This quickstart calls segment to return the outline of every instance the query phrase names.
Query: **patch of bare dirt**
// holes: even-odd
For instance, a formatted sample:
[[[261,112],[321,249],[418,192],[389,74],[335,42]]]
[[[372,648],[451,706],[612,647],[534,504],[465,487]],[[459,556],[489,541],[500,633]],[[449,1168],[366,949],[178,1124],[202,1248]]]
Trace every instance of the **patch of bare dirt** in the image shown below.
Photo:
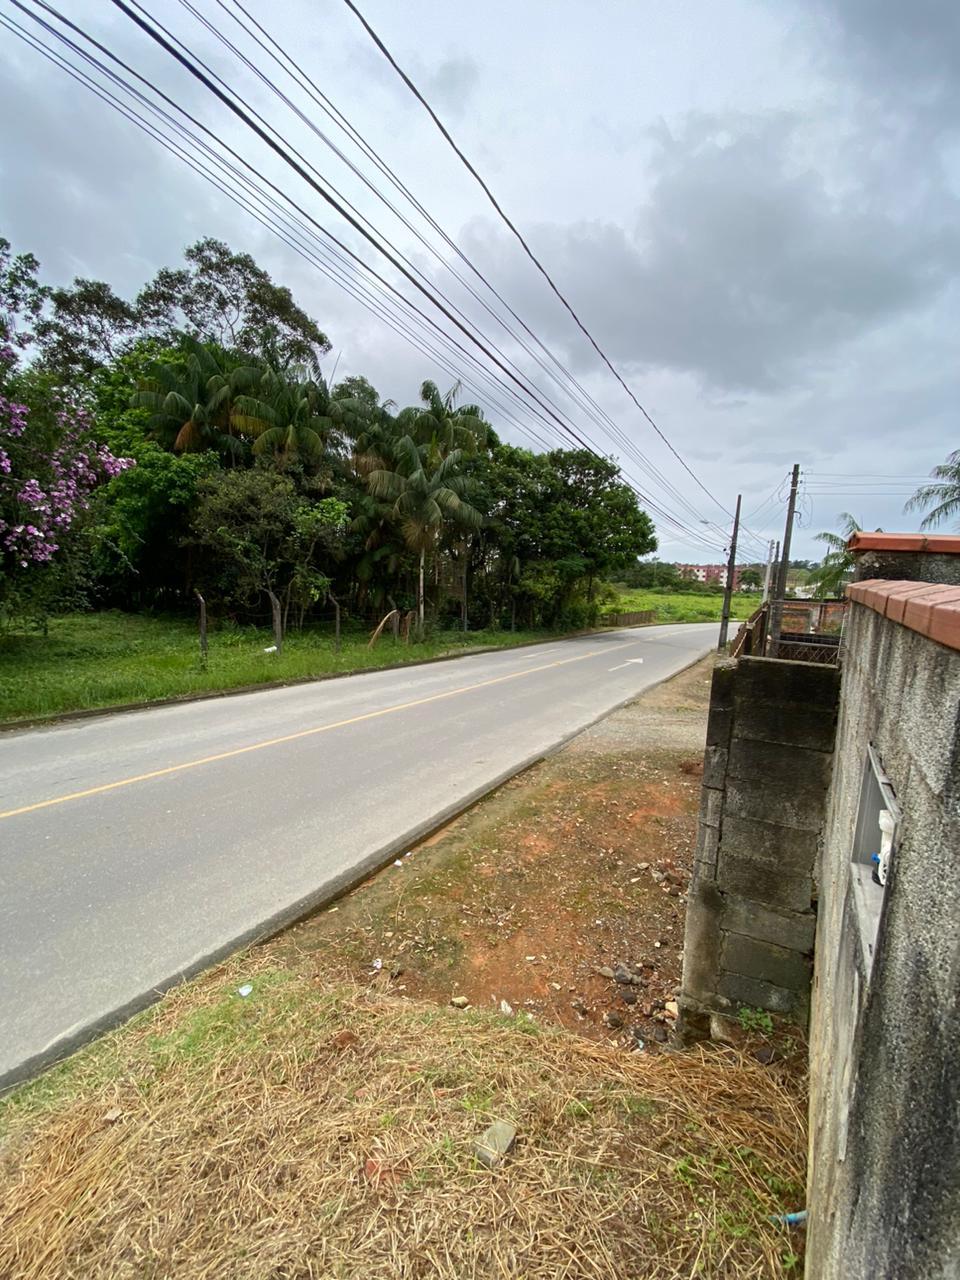
[[[272,949],[310,954],[319,977],[344,976],[414,997],[446,1002],[462,996],[473,1006],[508,1010],[653,1053],[666,1041],[680,978],[686,889],[695,844],[702,755],[712,662],[709,658],[654,689],[586,731],[557,754],[530,769],[434,835],[330,908],[270,945]]]

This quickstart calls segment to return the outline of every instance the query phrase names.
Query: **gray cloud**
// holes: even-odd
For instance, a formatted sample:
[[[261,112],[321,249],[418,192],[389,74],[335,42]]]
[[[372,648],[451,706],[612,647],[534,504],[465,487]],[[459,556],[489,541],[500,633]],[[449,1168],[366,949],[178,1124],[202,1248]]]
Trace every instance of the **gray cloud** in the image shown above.
[[[907,111],[934,130],[960,127],[960,7],[951,0],[915,0],[908,5],[899,0],[813,0],[809,7],[828,21],[821,33],[823,53],[835,64],[842,59],[844,72],[855,74],[877,100],[895,107],[900,112]]]
[[[424,93],[441,113],[445,111],[454,116],[459,116],[465,110],[479,80],[479,68],[469,56],[447,57],[427,73],[424,80]]]
[[[611,356],[638,372],[656,366],[693,372],[717,388],[774,388],[787,385],[818,359],[835,356],[838,346],[933,300],[960,265],[960,237],[952,226],[895,217],[876,207],[860,189],[831,193],[822,174],[802,163],[802,122],[785,114],[752,118],[694,117],[675,133],[660,128],[649,197],[631,229],[616,224],[542,225],[531,235],[544,261]],[[487,260],[499,259],[498,275],[520,277],[524,270],[513,244],[487,223],[469,228],[470,245]],[[572,335],[565,318],[532,279],[527,297],[556,338]],[[587,362],[590,353],[578,346],[570,348]]]

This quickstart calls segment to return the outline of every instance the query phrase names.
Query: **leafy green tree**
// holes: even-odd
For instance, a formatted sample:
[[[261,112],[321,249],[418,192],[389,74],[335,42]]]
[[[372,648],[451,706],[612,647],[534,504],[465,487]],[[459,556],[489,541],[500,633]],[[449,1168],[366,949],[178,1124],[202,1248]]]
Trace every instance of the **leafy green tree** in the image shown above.
[[[39,282],[38,276],[40,265],[35,256],[29,253],[14,255],[9,241],[0,236],[0,372],[5,377],[9,377],[17,363],[18,352],[28,348],[35,340],[36,328],[41,320],[51,290]]]
[[[931,507],[921,522],[921,529],[931,529],[953,517],[960,517],[960,450],[953,450],[944,462],[934,467],[931,473],[934,483],[921,486],[906,505],[905,510],[921,510],[926,507]]]
[[[350,401],[363,408],[371,415],[375,415],[381,407],[381,401],[378,393],[368,379],[361,375],[352,375],[343,379],[332,388],[331,395],[333,399],[340,401]]]
[[[381,401],[378,392],[364,376],[353,375],[336,384],[330,394],[334,415],[345,436],[351,441],[355,469],[360,459],[379,458],[385,451],[378,447],[388,437],[392,439],[397,433],[393,416],[394,403],[388,400]]]
[[[271,603],[277,644],[281,644],[291,608],[297,609],[301,623],[306,610],[326,597],[331,581],[329,569],[347,518],[346,504],[334,497],[312,502],[301,497],[291,479],[279,472],[261,468],[218,472],[202,481],[188,539],[199,555],[198,580],[209,596],[228,606],[249,609],[265,594]]]
[[[91,567],[100,600],[126,607],[178,607],[189,595],[191,573],[190,557],[184,557],[184,543],[197,502],[200,482],[219,468],[215,453],[174,455],[152,441],[140,441],[133,451],[137,465],[117,478],[96,495],[91,543]]]
[[[225,243],[208,237],[185,249],[186,267],[178,269],[163,268],[138,296],[135,309],[145,332],[157,335],[171,343],[179,332],[264,360],[281,370],[294,365],[313,365],[331,348],[328,339],[315,323],[294,301],[289,289],[276,284],[249,254],[235,254]]]
[[[392,468],[374,468],[366,478],[371,495],[389,503],[407,546],[419,555],[417,606],[419,624],[422,632],[425,614],[425,563],[427,552],[434,549],[444,528],[449,525],[461,531],[480,528],[484,517],[467,499],[470,483],[461,468],[462,452],[455,448],[434,465],[430,459],[430,446],[417,444],[410,436],[403,436],[394,446]]]
[[[676,588],[681,578],[675,564],[652,560],[639,560],[624,571],[621,579],[626,586],[636,589],[668,590]]]
[[[587,577],[587,595],[591,598],[596,580],[632,564],[637,557],[657,548],[653,525],[647,514],[640,509],[633,491],[620,480],[617,465],[584,450],[558,451],[547,454],[547,461],[556,473],[560,488],[550,511],[545,549],[552,558],[572,565],[578,561],[582,566],[581,573]]]
[[[75,383],[116,358],[135,341],[139,330],[138,318],[133,307],[115,294],[109,285],[103,282],[76,278],[71,288],[57,288],[50,291],[52,311],[37,323],[36,334],[44,365],[66,384]]]
[[[509,614],[511,626],[515,626],[518,606],[531,623],[540,616],[543,593],[534,587],[529,568],[545,555],[547,512],[556,495],[556,477],[545,456],[512,445],[496,444],[488,455],[469,460],[468,465],[476,493],[476,503],[487,515],[486,523],[478,536],[475,560],[479,560],[479,582],[474,584],[474,601],[486,605],[492,626]]]
[[[741,589],[759,590],[762,586],[762,577],[760,572],[754,568],[748,567],[741,572],[739,579]]]

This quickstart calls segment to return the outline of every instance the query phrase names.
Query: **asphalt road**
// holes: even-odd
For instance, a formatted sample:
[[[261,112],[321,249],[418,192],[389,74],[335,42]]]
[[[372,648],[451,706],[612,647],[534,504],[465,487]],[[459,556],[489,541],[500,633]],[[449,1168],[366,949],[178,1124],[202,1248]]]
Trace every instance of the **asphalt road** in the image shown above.
[[[178,978],[302,914],[368,873],[501,781],[636,694],[687,666],[716,645],[717,627],[710,624],[629,629],[433,664],[81,721],[0,735],[0,1085],[21,1078],[141,1006]]]

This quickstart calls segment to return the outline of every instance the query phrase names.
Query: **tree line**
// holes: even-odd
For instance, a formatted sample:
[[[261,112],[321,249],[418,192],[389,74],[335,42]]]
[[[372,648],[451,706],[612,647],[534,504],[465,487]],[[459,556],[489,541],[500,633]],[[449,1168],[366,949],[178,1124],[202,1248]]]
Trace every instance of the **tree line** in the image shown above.
[[[209,238],[187,248],[182,267],[162,270],[129,302],[103,282],[78,279],[67,289],[42,284],[37,260],[0,240],[0,610],[4,618],[44,619],[57,609],[106,606],[132,610],[186,610],[200,593],[221,616],[251,621],[269,612],[279,633],[337,610],[369,623],[395,611],[421,635],[429,626],[576,627],[595,620],[599,585],[657,547],[653,525],[612,462],[583,449],[535,453],[503,441],[480,406],[463,402],[460,389],[425,381],[407,408],[383,399],[362,374],[328,379],[323,362],[332,346],[320,326],[253,259]]]

